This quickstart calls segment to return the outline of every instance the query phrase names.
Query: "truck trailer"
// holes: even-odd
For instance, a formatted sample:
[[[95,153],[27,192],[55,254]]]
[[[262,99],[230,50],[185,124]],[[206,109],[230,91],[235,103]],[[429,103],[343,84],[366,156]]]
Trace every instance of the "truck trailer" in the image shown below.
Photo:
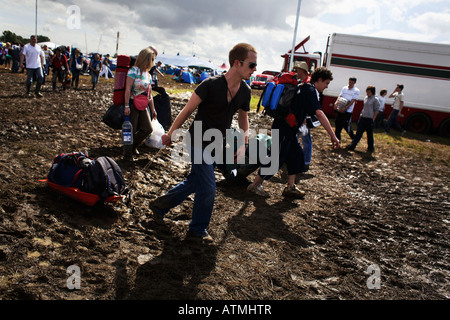
[[[320,54],[310,54],[306,52],[296,52],[309,40],[309,36],[297,46],[294,59],[306,61],[312,72],[316,66],[322,65],[332,70],[334,79],[328,88],[323,92],[322,103],[323,111],[330,117],[335,117],[335,112],[333,106],[343,87],[347,85],[350,77],[358,78],[356,85],[360,90],[360,95],[353,112],[353,120],[357,120],[363,107],[363,101],[367,86],[375,86],[378,94],[383,88],[388,91],[384,112],[386,119],[392,110],[393,99],[388,98],[389,94],[393,92],[398,84],[403,84],[405,97],[404,108],[398,118],[399,123],[403,125],[406,130],[419,133],[426,133],[432,130],[438,131],[442,136],[450,137],[450,45],[351,35],[334,33],[329,37],[322,63],[320,63]],[[290,54],[289,51],[285,56],[285,71]]]

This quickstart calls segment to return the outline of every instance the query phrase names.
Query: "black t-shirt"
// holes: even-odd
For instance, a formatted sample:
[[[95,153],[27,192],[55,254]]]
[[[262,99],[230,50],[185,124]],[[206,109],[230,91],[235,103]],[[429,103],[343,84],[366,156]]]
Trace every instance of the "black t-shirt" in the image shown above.
[[[297,121],[300,125],[304,122],[306,116],[311,116],[315,114],[317,110],[321,110],[321,107],[317,91],[314,85],[310,84],[303,84],[299,86],[299,91],[298,91],[295,99],[293,112],[296,117]]]
[[[240,109],[248,112],[250,109],[251,89],[245,81],[242,81],[238,91],[229,104],[228,101],[228,84],[224,75],[209,78],[205,80],[196,88],[195,93],[199,96],[202,101],[198,107],[194,122],[201,121],[202,125],[202,138],[205,131],[209,129],[219,129],[225,139],[226,130],[230,128],[234,114]],[[189,130],[191,136],[194,132],[194,124],[193,122]],[[207,145],[211,142],[204,142],[203,146]]]

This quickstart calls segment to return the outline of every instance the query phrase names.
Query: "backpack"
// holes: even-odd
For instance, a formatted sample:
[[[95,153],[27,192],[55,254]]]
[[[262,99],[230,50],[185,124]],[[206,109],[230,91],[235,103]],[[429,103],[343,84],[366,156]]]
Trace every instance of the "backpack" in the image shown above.
[[[267,84],[258,103],[257,112],[259,112],[261,105],[264,107],[263,113],[275,119],[285,119],[291,112],[291,107],[297,92],[298,81],[296,72],[290,72],[288,73],[283,73],[280,77],[275,78],[275,82],[271,82]]]
[[[116,162],[112,158],[105,156],[101,156],[92,161],[90,165],[86,168],[86,173],[84,177],[84,183],[82,187],[82,191],[98,195],[103,200],[113,196],[119,196],[124,194],[128,191],[120,168]]]
[[[113,101],[114,105],[124,105],[126,80],[128,71],[130,67],[131,59],[129,56],[123,55],[119,55],[117,58],[117,63],[116,67],[113,94]]]
[[[48,181],[52,182],[60,186],[65,187],[73,187],[78,189],[82,188],[83,180],[84,170],[92,159],[83,153],[79,152],[71,152],[73,153],[63,154],[57,155],[54,159],[48,175]]]
[[[51,188],[85,204],[89,205],[93,205],[99,201],[106,202],[115,202],[129,191],[122,176],[121,169],[114,160],[108,157],[99,157],[94,159],[81,152],[73,152],[71,153],[57,155],[54,159],[47,178],[48,183]]]

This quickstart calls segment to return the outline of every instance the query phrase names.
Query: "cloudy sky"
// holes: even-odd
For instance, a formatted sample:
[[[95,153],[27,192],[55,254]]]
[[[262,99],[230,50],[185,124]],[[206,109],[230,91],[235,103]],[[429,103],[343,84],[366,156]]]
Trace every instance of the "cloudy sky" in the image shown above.
[[[113,55],[116,51],[116,35],[120,31],[119,54],[136,54],[147,45],[154,45],[161,52],[169,54],[195,55],[219,65],[227,61],[228,53],[233,45],[240,42],[252,43],[258,50],[258,71],[269,70],[280,70],[282,63],[281,55],[292,47],[298,0],[136,0],[132,1],[104,0],[38,0],[38,34],[46,35],[55,43],[75,46],[86,52],[97,51]],[[299,27],[296,37],[298,43],[309,34],[312,38],[305,48],[310,52],[325,51],[328,34],[341,33],[450,44],[450,0],[371,0],[365,1],[343,0],[302,0]],[[35,0],[0,0],[0,31],[9,30],[27,38],[35,31]]]

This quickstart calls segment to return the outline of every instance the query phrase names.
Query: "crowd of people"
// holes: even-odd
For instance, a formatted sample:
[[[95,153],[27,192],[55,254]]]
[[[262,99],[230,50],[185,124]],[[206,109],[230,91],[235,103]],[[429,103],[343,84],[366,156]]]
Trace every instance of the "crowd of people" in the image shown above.
[[[373,128],[383,120],[382,113],[385,103],[386,89],[381,90],[380,95],[376,97],[376,88],[372,86],[367,87],[363,107],[355,134],[351,127],[352,114],[360,93],[356,86],[357,78],[351,77],[348,84],[343,87],[335,105],[337,116],[334,130],[321,108],[320,95],[329,85],[333,79],[332,71],[324,67],[317,68],[310,74],[306,62],[297,62],[294,66],[299,82],[298,89],[291,108],[297,124],[294,128],[284,119],[274,119],[271,129],[279,133],[279,140],[271,142],[277,144],[277,170],[268,174],[263,172],[265,165],[261,165],[257,175],[247,188],[247,193],[267,198],[268,194],[262,187],[263,182],[272,178],[283,165],[287,165],[288,176],[286,186],[282,193],[283,197],[302,199],[306,194],[296,186],[296,176],[308,171],[311,160],[312,142],[309,128],[306,134],[298,135],[299,127],[310,117],[315,117],[322,125],[330,137],[334,149],[341,148],[341,130],[345,130],[353,141],[346,148],[353,151],[366,131],[368,142],[368,152],[374,152]],[[237,113],[239,129],[244,133],[242,143],[235,153],[236,160],[243,157],[249,142],[249,123],[248,114],[250,110],[251,90],[247,82],[257,68],[257,51],[251,44],[239,43],[229,51],[230,69],[224,74],[208,78],[198,85],[188,102],[175,119],[170,128],[162,137],[162,143],[168,146],[172,144],[172,137],[196,110],[195,118],[188,131],[193,138],[197,134],[203,138],[206,131],[211,129],[218,130],[225,138],[227,129],[231,128],[232,119]],[[213,211],[215,199],[216,185],[214,170],[217,164],[213,156],[206,153],[208,142],[191,140],[189,147],[191,158],[191,170],[186,179],[150,203],[150,209],[158,221],[163,221],[164,216],[173,208],[179,205],[191,194],[195,194],[192,216],[188,236],[205,240],[212,240],[207,231]],[[152,120],[157,118],[155,107],[151,91],[158,77],[156,59],[159,52],[152,46],[143,49],[137,57],[133,67],[129,69],[126,79],[124,116],[129,117],[133,127],[133,147],[123,150],[126,161],[139,154],[138,148],[153,131]],[[30,93],[32,80],[36,82],[35,94],[41,96],[40,89],[45,75],[49,75],[49,70],[53,67],[52,84],[55,91],[57,81],[64,82],[65,77],[72,73],[72,85],[78,86],[79,74],[88,68],[94,89],[100,75],[108,72],[108,62],[102,61],[99,54],[95,54],[87,65],[80,51],[75,48],[70,54],[62,48],[58,48],[53,52],[44,47],[42,51],[36,43],[36,38],[32,36],[29,44],[25,45],[20,55],[19,66],[23,68],[26,60],[27,79],[25,92]],[[403,107],[403,85],[399,84],[390,97],[395,99],[393,106],[394,110],[385,127],[387,134],[391,127],[398,127],[396,120]],[[200,162],[196,157],[200,154]]]
[[[359,117],[356,134],[354,133],[351,125],[353,114],[353,110],[360,94],[360,90],[356,86],[357,79],[350,76],[348,85],[343,87],[334,105],[337,115],[335,123],[336,128],[335,133],[340,141],[343,128],[352,140],[351,144],[346,147],[347,150],[354,150],[361,139],[364,133],[366,133],[368,147],[367,152],[371,153],[375,151],[373,132],[374,128],[380,128],[384,119],[385,98],[387,94],[387,89],[382,89],[377,96],[375,86],[368,86],[366,89],[366,95],[364,99],[364,106]],[[389,97],[394,99],[393,110],[384,126],[386,134],[389,134],[392,126],[403,133],[403,131],[396,118],[401,115],[404,103],[403,85],[399,83]]]
[[[367,87],[364,107],[361,113],[356,134],[351,129],[352,113],[360,92],[355,86],[357,79],[352,76],[349,80],[349,85],[344,87],[334,107],[338,115],[335,131],[322,110],[320,100],[320,93],[327,89],[333,78],[332,71],[324,67],[317,68],[310,75],[307,64],[299,61],[294,67],[299,79],[298,90],[291,106],[291,113],[295,118],[295,126],[290,125],[286,118],[274,119],[271,129],[278,132],[278,139],[271,142],[276,144],[277,170],[268,173],[263,171],[266,165],[261,165],[257,175],[247,188],[248,193],[263,197],[270,196],[262,187],[263,182],[272,178],[285,163],[288,173],[287,182],[282,194],[286,198],[304,199],[306,193],[296,186],[296,177],[308,170],[311,159],[312,142],[309,130],[304,134],[299,135],[299,127],[305,123],[307,117],[315,117],[322,125],[330,137],[334,149],[339,149],[341,145],[340,133],[344,128],[353,140],[346,148],[353,151],[366,131],[368,142],[368,152],[374,152],[373,127],[384,118],[378,115],[384,110],[386,91],[384,88],[376,97],[376,88],[372,86]],[[237,160],[244,155],[249,139],[248,135],[249,129],[248,113],[250,109],[251,89],[245,82],[249,80],[257,65],[257,50],[249,44],[242,43],[235,46],[229,53],[230,70],[225,74],[207,79],[198,86],[190,99],[162,139],[163,145],[170,145],[175,131],[180,128],[193,112],[197,111],[195,118],[189,129],[191,136],[195,135],[195,130],[201,130],[201,136],[209,129],[217,129],[225,135],[224,131],[230,128],[233,116],[237,113],[239,127],[245,134],[243,139],[245,140],[237,150],[235,156]],[[173,208],[177,206],[193,193],[195,194],[192,216],[188,234],[194,237],[209,241],[213,240],[207,230],[213,211],[216,187],[214,171],[216,164],[206,150],[205,141],[200,144],[193,142],[190,147],[191,161],[191,171],[187,178],[165,194],[152,201],[150,208],[156,220],[163,221],[164,216]],[[397,126],[396,117],[403,107],[403,85],[399,84],[390,97],[394,99],[393,109],[397,111],[387,120],[386,131],[388,133],[391,126]],[[195,161],[198,154],[202,155],[200,161]],[[338,104],[342,97],[346,103]],[[196,127],[195,122],[201,122],[200,126]]]
[[[84,56],[82,52],[77,48],[70,48],[65,46],[61,46],[51,49],[45,44],[41,47],[37,42],[36,36],[32,35],[28,44],[24,45],[6,43],[1,49],[1,61],[5,69],[9,70],[13,73],[23,72],[27,72],[26,85],[26,95],[31,96],[31,87],[33,82],[35,82],[35,87],[34,92],[37,97],[42,97],[41,87],[46,81],[48,77],[51,80],[53,92],[57,92],[57,82],[61,83],[62,90],[66,90],[70,86],[78,90],[80,75],[91,75],[92,90],[94,90],[99,78],[103,76],[107,79],[115,77],[111,70],[109,53],[104,57],[97,53],[93,53],[88,56]]]

